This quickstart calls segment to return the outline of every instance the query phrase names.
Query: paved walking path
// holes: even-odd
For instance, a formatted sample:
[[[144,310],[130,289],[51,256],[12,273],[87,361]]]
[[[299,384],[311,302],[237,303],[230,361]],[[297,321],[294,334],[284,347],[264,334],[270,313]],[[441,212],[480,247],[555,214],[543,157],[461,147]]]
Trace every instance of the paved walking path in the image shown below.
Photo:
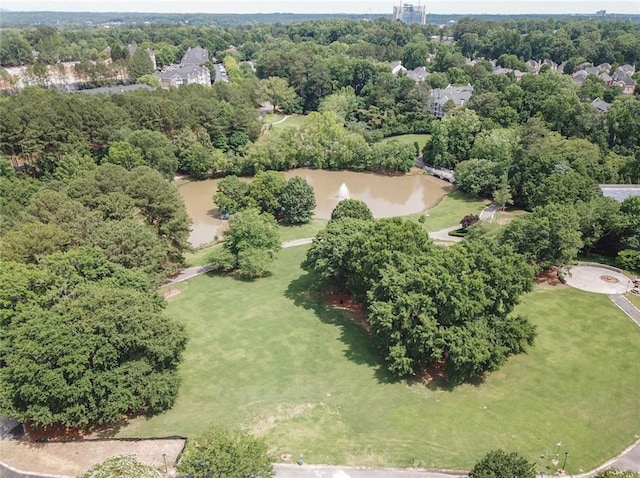
[[[628,316],[638,325],[640,326],[640,312],[624,295],[616,294],[611,294],[613,295],[608,295],[609,299],[613,302]],[[638,452],[640,457],[640,450],[639,452]]]
[[[487,221],[492,221],[494,217],[496,212],[501,208],[498,204],[493,203],[488,206],[481,211],[480,216],[480,220]]]
[[[435,241],[458,242],[462,241],[464,237],[451,236],[448,232],[454,231],[461,228],[461,224],[447,228],[441,230],[435,231],[429,233],[429,237]],[[495,214],[500,208],[497,204],[493,203],[486,207],[482,210],[479,216],[481,221],[487,221],[491,222],[494,218]]]
[[[197,266],[181,269],[178,274],[168,279],[162,284],[163,286],[175,284],[185,281],[199,275],[204,274],[212,270],[212,268],[208,265],[201,266]],[[281,248],[286,248],[309,244],[313,241],[312,237],[311,237],[282,242]]]
[[[276,464],[274,467],[276,471],[276,478],[396,478],[455,478],[468,477],[468,472],[463,472],[459,471],[450,473],[442,471],[433,471],[389,468],[377,468],[319,465],[308,465]]]
[[[461,242],[464,237],[452,236],[448,233],[459,229],[462,227],[459,223],[458,225],[447,228],[441,230],[429,232],[429,237],[435,241],[456,242]]]
[[[603,465],[602,469],[612,467],[622,470],[630,470],[640,474],[640,440],[627,449],[620,455],[611,461]]]
[[[164,286],[179,283],[210,271],[211,267],[207,265],[202,266],[197,266],[181,269],[179,273],[175,276],[166,280],[162,285]],[[461,228],[460,224],[451,227],[429,233],[429,237],[436,241],[459,242],[464,238],[449,235],[448,233]],[[289,248],[312,243],[314,237],[307,237],[283,242],[281,248]],[[487,221],[491,221],[499,207],[495,204],[491,204],[482,210],[480,214],[481,220]]]

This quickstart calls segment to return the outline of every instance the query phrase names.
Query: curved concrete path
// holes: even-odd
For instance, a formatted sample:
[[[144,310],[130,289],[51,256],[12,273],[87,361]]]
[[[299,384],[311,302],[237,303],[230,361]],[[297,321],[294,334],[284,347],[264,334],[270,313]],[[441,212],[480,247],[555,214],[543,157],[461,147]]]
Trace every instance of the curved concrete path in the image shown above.
[[[208,273],[211,269],[209,265],[197,266],[181,269],[178,274],[173,277],[166,280],[162,285],[163,286],[179,283],[201,274]],[[449,232],[462,228],[460,224],[437,231],[430,232],[429,237],[436,241],[449,242],[460,242],[464,238],[449,235]],[[486,221],[492,221],[499,208],[496,204],[491,204],[483,209],[480,214],[480,219]],[[299,239],[283,242],[281,246],[283,248],[295,247],[312,243],[314,237],[308,237]]]
[[[202,266],[197,266],[181,269],[178,274],[168,279],[161,285],[165,286],[182,282],[199,275],[204,274],[212,270],[209,265],[204,265]],[[311,237],[282,242],[281,248],[295,247],[301,245],[310,244],[314,239]]]
[[[451,236],[450,237],[449,232],[462,228],[461,224],[429,233],[429,237],[435,241],[448,242],[459,242],[463,240],[463,237]],[[495,214],[500,208],[497,204],[493,203],[481,210],[481,212],[479,216],[481,221],[493,221]]]
[[[345,466],[316,465],[275,464],[276,478],[396,478],[464,478],[468,477],[468,472],[457,471],[453,472],[441,471],[432,471],[415,469],[383,468],[376,468]]]
[[[623,295],[616,294],[618,295],[608,295],[609,299],[615,304],[640,327],[640,310],[636,307]]]

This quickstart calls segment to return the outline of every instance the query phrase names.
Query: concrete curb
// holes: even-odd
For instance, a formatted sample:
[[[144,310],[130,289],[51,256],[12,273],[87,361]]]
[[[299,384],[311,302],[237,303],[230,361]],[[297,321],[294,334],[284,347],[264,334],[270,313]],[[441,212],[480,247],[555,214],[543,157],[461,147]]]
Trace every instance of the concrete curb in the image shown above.
[[[56,475],[44,474],[33,472],[27,472],[13,467],[1,461],[0,462],[0,469],[1,471],[0,475],[4,478],[70,478],[65,475]]]
[[[566,475],[567,477],[576,478],[587,478],[592,476],[603,470],[608,468],[613,467],[614,463],[624,456],[637,446],[640,446],[640,439],[638,439],[620,453],[606,462],[592,470],[581,474],[573,475]]]
[[[591,262],[579,262],[575,265],[582,266],[590,266],[603,268],[614,271],[619,273],[624,274],[624,271],[618,268],[609,265]]]

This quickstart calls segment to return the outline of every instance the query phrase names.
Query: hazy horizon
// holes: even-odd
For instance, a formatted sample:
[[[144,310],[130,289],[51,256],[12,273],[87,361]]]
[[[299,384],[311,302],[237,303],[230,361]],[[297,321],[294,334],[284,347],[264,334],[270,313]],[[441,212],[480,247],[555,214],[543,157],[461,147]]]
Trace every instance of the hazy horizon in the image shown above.
[[[304,2],[293,0],[258,1],[254,0],[235,0],[226,2],[203,0],[189,0],[180,4],[177,9],[175,2],[167,0],[111,0],[108,8],[103,7],[104,3],[87,5],[84,0],[0,0],[0,8],[16,12],[43,11],[76,12],[186,13],[210,13],[214,14],[245,13],[314,13],[391,14],[393,6],[399,5],[399,1],[373,0],[352,0],[348,2],[337,0],[311,0]],[[428,13],[435,14],[593,14],[599,10],[605,10],[609,13],[628,14],[640,14],[640,0],[571,0],[559,1],[555,0],[523,1],[489,0],[482,2],[475,0],[446,1],[442,0],[424,2],[416,1],[405,3],[426,4]]]

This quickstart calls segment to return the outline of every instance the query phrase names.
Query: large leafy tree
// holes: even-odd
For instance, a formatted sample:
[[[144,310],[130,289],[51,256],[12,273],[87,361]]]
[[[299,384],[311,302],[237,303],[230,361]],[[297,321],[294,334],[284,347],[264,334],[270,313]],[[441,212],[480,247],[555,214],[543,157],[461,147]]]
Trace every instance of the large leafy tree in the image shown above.
[[[229,227],[224,233],[225,241],[223,247],[215,251],[210,258],[210,262],[214,269],[221,271],[237,270],[240,275],[250,278],[257,278],[267,274],[271,265],[275,259],[280,248],[280,237],[277,225],[273,217],[255,208],[247,208],[233,215],[229,221]]]
[[[624,200],[620,206],[620,211],[621,215],[618,229],[622,244],[626,247],[631,249],[640,250],[640,197],[636,196],[632,196]]]
[[[497,190],[506,178],[504,169],[500,164],[490,160],[484,159],[471,159],[460,163],[455,168],[456,185],[462,191],[474,196],[491,197],[494,191]]]
[[[510,247],[501,246],[486,238],[466,242],[448,249],[433,248],[426,234],[417,224],[396,219],[374,221],[346,217],[330,221],[326,228],[318,234],[309,250],[303,267],[316,273],[331,286],[346,289],[357,300],[363,301],[368,311],[372,331],[392,373],[398,376],[415,374],[436,364],[444,365],[447,377],[454,384],[499,367],[509,355],[522,352],[534,339],[534,329],[525,319],[511,314],[520,296],[531,288],[532,270]]]
[[[506,452],[499,449],[488,452],[480,461],[478,461],[474,466],[470,473],[471,478],[511,478],[515,477],[522,478],[535,478],[536,474],[535,465],[522,456],[515,452]]]
[[[133,200],[145,222],[152,227],[163,242],[168,253],[169,260],[175,264],[181,264],[184,252],[190,248],[187,241],[189,235],[191,222],[188,216],[183,202],[175,186],[165,180],[159,172],[148,167],[138,167],[130,173],[130,180],[127,186],[126,192]]]
[[[425,149],[425,159],[431,164],[441,167],[453,169],[457,163],[469,159],[475,136],[480,130],[481,126],[480,119],[475,111],[468,109],[455,116],[448,116],[441,121],[435,124],[433,128],[433,136],[429,147]]]
[[[273,105],[274,112],[281,111],[287,113],[296,112],[299,108],[299,98],[295,91],[288,83],[286,79],[275,76],[271,76],[260,81],[259,86],[262,97]]]
[[[373,216],[366,203],[360,200],[351,198],[347,198],[339,202],[332,212],[331,215],[331,220],[333,221],[344,218],[349,218],[367,220],[372,220]]]
[[[144,275],[129,271],[108,261],[98,249],[83,248],[64,253],[53,254],[39,263],[38,267],[8,262],[0,273],[0,301],[3,305],[0,340],[0,382],[2,386],[0,404],[8,415],[41,425],[62,424],[75,427],[85,427],[119,420],[128,415],[158,413],[172,406],[177,394],[179,379],[176,371],[187,340],[183,328],[161,314],[163,304]]]
[[[490,241],[475,240],[447,249],[434,249],[431,253],[418,256],[395,254],[381,272],[381,277],[368,292],[368,299],[372,329],[393,373],[400,376],[417,373],[438,363],[443,364],[447,379],[453,383],[458,383],[488,371],[496,370],[511,354],[523,352],[534,339],[534,329],[525,319],[511,314],[520,296],[531,288],[531,272],[519,255]]]
[[[129,218],[118,221],[112,220],[105,221],[90,232],[89,243],[101,249],[110,261],[130,269],[139,269],[156,281],[175,271],[171,267],[167,272],[167,251],[162,241],[151,227],[138,223],[134,219]]]
[[[129,58],[127,67],[130,77],[135,80],[139,79],[140,77],[154,73],[153,64],[152,60],[145,50],[141,48],[137,48],[133,55]]]
[[[579,218],[574,208],[568,205],[550,204],[544,207],[535,208],[532,213],[515,219],[505,227],[500,238],[501,242],[509,245],[524,256],[530,264],[534,264],[537,270],[541,271],[553,266],[563,266],[571,263],[576,257],[583,244],[581,237]]]
[[[312,270],[327,284],[339,290],[347,288],[347,281],[354,273],[353,259],[357,244],[367,236],[374,226],[372,221],[355,218],[344,217],[338,220],[331,220],[326,227],[316,235],[303,263],[303,267],[307,270]]]
[[[222,214],[234,214],[239,211],[247,205],[247,198],[249,187],[248,183],[241,181],[236,175],[230,175],[221,180],[218,184],[217,191],[213,196],[213,200]]]
[[[33,60],[32,48],[19,31],[7,29],[3,33],[2,43],[0,41],[0,64],[6,66],[17,66],[32,62]]]
[[[311,220],[316,204],[314,189],[303,177],[295,176],[290,179],[282,190],[279,200],[282,223],[291,224],[302,224],[307,223]]]
[[[9,260],[23,262],[37,263],[42,257],[60,250],[69,244],[69,234],[55,224],[43,224],[39,222],[30,222],[25,224],[19,229],[11,231],[4,235],[0,241],[0,253],[4,260]]]
[[[280,197],[287,184],[287,182],[282,173],[274,171],[260,171],[254,177],[252,181],[249,185],[248,194],[249,198],[264,212],[270,214],[275,217],[279,213],[280,207]]]
[[[178,465],[179,471],[195,478],[204,478],[214,476],[222,476],[230,478],[244,478],[252,476],[260,476],[267,478],[275,476],[273,465],[274,460],[268,453],[267,445],[264,440],[241,431],[230,431],[221,427],[215,426],[200,435],[189,441]]]
[[[587,202],[603,195],[596,181],[591,178],[575,172],[566,172],[553,174],[544,179],[542,183],[537,190],[532,199],[534,204],[541,206],[552,203],[575,205],[578,201]]]

